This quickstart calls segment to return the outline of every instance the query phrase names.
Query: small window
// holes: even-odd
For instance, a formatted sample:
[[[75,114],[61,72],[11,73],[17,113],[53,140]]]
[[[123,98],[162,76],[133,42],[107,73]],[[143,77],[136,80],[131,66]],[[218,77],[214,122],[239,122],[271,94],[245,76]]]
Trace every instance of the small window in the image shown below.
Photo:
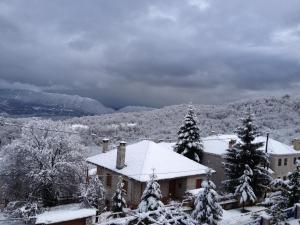
[[[288,160],[288,158],[284,158],[284,164],[286,167]]]
[[[201,188],[202,180],[203,179],[197,179],[196,182],[196,189]]]
[[[278,159],[278,166],[281,166],[282,162],[282,159]]]
[[[106,181],[106,185],[109,187],[113,186],[112,185],[112,178],[111,174],[107,174]]]
[[[283,180],[286,180],[288,178],[285,176],[284,175]]]
[[[294,164],[296,164],[297,159],[298,158],[294,157]]]

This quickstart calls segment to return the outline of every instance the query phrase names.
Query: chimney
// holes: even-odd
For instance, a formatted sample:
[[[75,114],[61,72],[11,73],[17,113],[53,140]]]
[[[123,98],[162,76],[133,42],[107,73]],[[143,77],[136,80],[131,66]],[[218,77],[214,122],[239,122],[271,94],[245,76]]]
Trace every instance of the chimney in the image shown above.
[[[229,149],[232,149],[234,145],[235,143],[236,145],[236,140],[232,139],[229,141]]]
[[[121,169],[125,167],[125,163],[126,147],[126,142],[122,141],[117,148],[117,158],[116,167],[117,169]]]
[[[108,138],[104,138],[102,141],[102,153],[104,153],[108,152],[109,140]]]
[[[293,148],[298,151],[300,151],[300,139],[293,139],[292,142]]]

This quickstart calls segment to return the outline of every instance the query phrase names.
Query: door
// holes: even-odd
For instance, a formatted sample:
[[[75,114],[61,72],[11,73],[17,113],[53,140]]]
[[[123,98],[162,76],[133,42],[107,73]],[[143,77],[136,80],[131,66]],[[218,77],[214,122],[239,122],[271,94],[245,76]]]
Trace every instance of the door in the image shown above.
[[[171,198],[175,198],[176,196],[176,180],[170,180],[169,183],[169,197]]]
[[[197,179],[196,182],[196,189],[201,188],[202,184],[202,179]]]

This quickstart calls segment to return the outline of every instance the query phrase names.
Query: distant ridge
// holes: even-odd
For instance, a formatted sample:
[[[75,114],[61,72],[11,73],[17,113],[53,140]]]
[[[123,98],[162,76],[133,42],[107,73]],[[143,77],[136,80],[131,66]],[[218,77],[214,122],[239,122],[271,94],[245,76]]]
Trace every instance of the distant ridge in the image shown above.
[[[76,95],[71,95],[54,93],[40,92],[27,90],[0,89],[0,113],[4,113],[9,115],[22,116],[73,116],[96,115],[115,112],[110,108],[106,107],[101,103],[96,100],[89,98],[83,97]]]
[[[300,97],[296,96],[286,96],[280,97],[265,97],[241,100],[232,103],[220,105],[194,105],[199,122],[199,126],[202,138],[214,132],[216,134],[232,134],[240,124],[240,118],[243,117],[250,107],[252,113],[254,114],[255,120],[263,136],[268,132],[272,138],[290,144],[293,138],[300,138]],[[112,134],[121,140],[125,140],[132,143],[138,139],[148,138],[157,139],[167,139],[176,140],[178,129],[187,111],[187,105],[173,105],[158,109],[147,111],[137,112],[119,113],[90,117],[73,118],[68,122],[86,125],[93,129],[93,131],[102,135],[110,137]]]

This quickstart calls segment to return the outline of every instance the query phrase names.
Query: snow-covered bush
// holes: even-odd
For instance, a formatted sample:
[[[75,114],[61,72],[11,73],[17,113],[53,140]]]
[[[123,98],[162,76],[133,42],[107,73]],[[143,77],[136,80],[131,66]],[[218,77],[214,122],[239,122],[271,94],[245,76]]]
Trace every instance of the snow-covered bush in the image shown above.
[[[99,176],[94,176],[88,183],[88,184],[83,187],[85,188],[82,188],[82,196],[84,200],[84,202],[88,204],[90,207],[94,207],[95,208],[100,212],[104,209],[105,204],[104,199],[105,201],[105,189],[102,182],[98,177]]]
[[[9,214],[11,217],[16,218],[22,218],[22,220],[26,223],[32,223],[32,222],[37,214],[39,214],[43,212],[43,209],[40,202],[36,201],[30,201],[26,202],[22,201],[13,201],[15,202],[10,202],[5,209],[5,213]]]
[[[193,219],[190,215],[186,213],[182,210],[182,206],[179,204],[175,204],[171,206],[164,206],[157,209],[157,210],[145,212],[139,212],[133,215],[134,220],[133,218],[128,222],[124,223],[124,225],[127,224],[133,225],[138,224],[151,224],[172,225],[196,225],[197,221]]]

